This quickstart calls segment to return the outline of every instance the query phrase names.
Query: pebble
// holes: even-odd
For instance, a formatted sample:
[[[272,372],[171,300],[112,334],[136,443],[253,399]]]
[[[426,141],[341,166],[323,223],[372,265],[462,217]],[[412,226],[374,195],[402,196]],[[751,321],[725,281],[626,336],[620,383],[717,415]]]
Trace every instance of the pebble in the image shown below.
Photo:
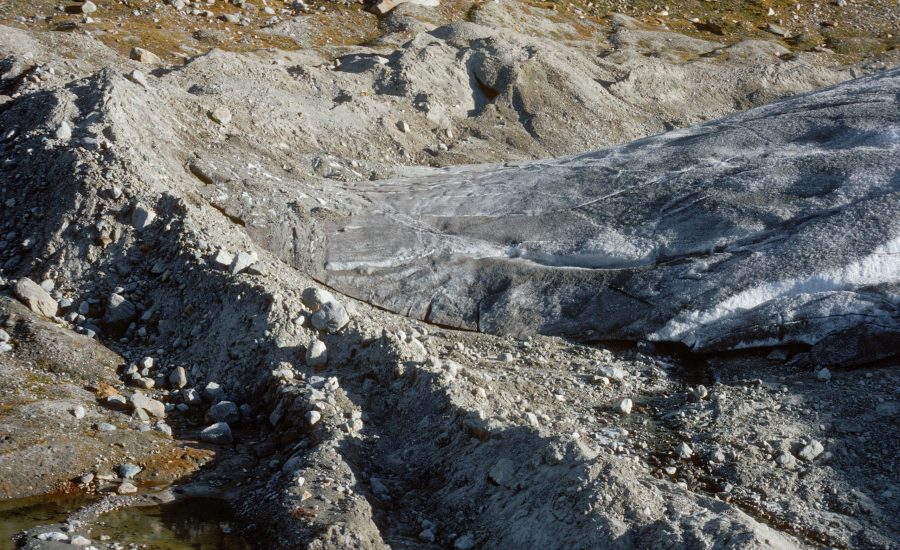
[[[70,544],[76,546],[88,546],[91,544],[91,540],[83,536],[78,535],[71,539]]]
[[[309,344],[306,354],[306,362],[309,367],[319,367],[324,366],[327,362],[327,349],[325,343],[317,339]]]
[[[684,442],[680,442],[675,448],[675,453],[679,458],[684,459],[689,459],[693,455],[693,451],[689,445]]]
[[[809,444],[806,445],[798,452],[798,456],[802,459],[808,461],[812,461],[824,452],[824,446],[818,440],[811,440]]]
[[[405,133],[409,133],[411,130],[409,124],[405,121],[400,121],[398,122],[397,123],[397,127],[401,132]]]
[[[135,83],[145,88],[149,88],[149,83],[147,80],[146,76],[142,71],[135,69],[128,76],[129,79]],[[118,197],[113,196],[117,199]]]
[[[4,330],[0,328],[0,342],[8,342],[11,338],[9,334]]]
[[[201,439],[206,442],[216,444],[228,444],[232,443],[233,439],[232,433],[229,425],[224,422],[217,422],[203,429],[200,433]]]
[[[124,481],[117,487],[116,492],[121,495],[134,494],[138,491],[137,487],[132,483],[128,481]]]
[[[72,409],[72,413],[75,418],[78,419],[84,418],[86,412],[84,407],[80,405],[78,405]]]
[[[218,268],[224,270],[229,270],[234,262],[234,256],[226,250],[224,248],[220,248],[216,253],[212,260],[213,265]]]
[[[311,320],[312,326],[318,330],[330,333],[336,332],[345,326],[349,321],[349,316],[343,306],[336,301],[332,300],[322,304],[316,312],[312,315]]]
[[[309,287],[303,290],[301,298],[304,305],[314,312],[318,310],[323,304],[336,301],[336,298],[328,291],[313,287]]]
[[[766,28],[767,31],[778,36],[786,37],[790,34],[786,29],[776,24],[769,23]]]
[[[152,64],[158,64],[162,62],[161,58],[157,55],[143,48],[135,47],[130,51],[130,58],[141,63]]]
[[[775,462],[780,466],[787,469],[793,469],[796,465],[796,460],[794,456],[787,452],[782,452],[776,457]]]
[[[499,486],[513,489],[516,485],[515,467],[512,461],[506,458],[501,458],[492,466],[488,472],[488,478],[494,483]]]
[[[218,106],[212,110],[208,113],[209,117],[215,122],[223,126],[228,124],[232,119],[232,114],[228,108],[224,106]]]
[[[168,378],[169,383],[171,388],[176,389],[181,389],[187,386],[188,381],[186,372],[184,367],[179,366],[174,369],[170,374]]]
[[[620,413],[624,415],[628,415],[632,412],[633,402],[630,398],[624,398],[617,404],[617,409]]]
[[[461,369],[461,365],[460,365],[454,361],[447,361],[443,366],[444,371],[447,373],[449,379],[454,379],[459,373]]]
[[[133,211],[131,219],[131,225],[138,230],[142,230],[150,226],[154,221],[157,215],[151,210],[142,205],[137,205]]]
[[[502,362],[511,362],[515,359],[514,358],[513,354],[509,353],[503,353],[498,356],[498,360]]]
[[[305,415],[305,419],[309,426],[315,426],[321,419],[321,413],[317,411],[308,411]]]
[[[707,388],[703,385],[699,385],[694,388],[691,391],[693,398],[698,402],[703,400],[708,397],[709,394]]]
[[[817,370],[816,377],[820,380],[825,381],[829,381],[831,378],[831,374],[828,368],[823,368],[818,371]]]
[[[55,133],[55,137],[61,141],[65,141],[69,140],[72,136],[72,127],[65,121],[60,124]]]
[[[250,253],[246,252],[239,252],[234,258],[230,268],[231,274],[238,274],[246,270],[258,261],[258,258],[255,252]]]
[[[130,463],[120,464],[117,468],[117,473],[120,478],[127,479],[132,479],[136,475],[141,472],[142,468],[140,466]]]
[[[627,376],[627,372],[623,368],[616,366],[607,365],[599,368],[598,373],[602,376],[606,377],[612,380],[621,381]]]
[[[457,538],[454,542],[453,548],[456,550],[469,550],[475,547],[476,543],[475,538],[471,534],[467,534]]]
[[[214,382],[210,382],[203,388],[203,398],[208,401],[214,403],[225,399],[225,392],[218,383]]]
[[[96,429],[99,431],[108,432],[112,432],[117,430],[116,426],[108,423],[103,422],[96,425]]]
[[[118,395],[111,395],[106,397],[104,401],[107,407],[117,410],[126,410],[129,406],[127,398],[125,396],[116,394]]]
[[[88,0],[81,5],[80,10],[84,14],[88,14],[93,13],[97,11],[97,6],[92,1]]]

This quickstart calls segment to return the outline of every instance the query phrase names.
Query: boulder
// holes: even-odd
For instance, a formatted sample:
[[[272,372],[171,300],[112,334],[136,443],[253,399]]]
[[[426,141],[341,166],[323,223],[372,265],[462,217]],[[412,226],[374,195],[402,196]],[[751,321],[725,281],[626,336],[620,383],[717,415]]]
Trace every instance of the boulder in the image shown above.
[[[166,414],[164,403],[149,397],[139,391],[135,391],[131,398],[131,404],[136,409],[141,409],[153,416],[159,418],[164,418]]]
[[[54,318],[58,310],[58,303],[39,285],[27,277],[23,277],[17,281],[14,291],[17,298],[34,312],[49,318]]]
[[[216,444],[228,444],[232,443],[233,439],[232,433],[229,425],[224,422],[218,422],[203,429],[199,435],[204,442]]]
[[[137,310],[134,304],[119,294],[113,293],[108,300],[106,309],[103,317],[101,323],[106,331],[112,336],[117,337],[124,333],[132,321],[136,318]]]

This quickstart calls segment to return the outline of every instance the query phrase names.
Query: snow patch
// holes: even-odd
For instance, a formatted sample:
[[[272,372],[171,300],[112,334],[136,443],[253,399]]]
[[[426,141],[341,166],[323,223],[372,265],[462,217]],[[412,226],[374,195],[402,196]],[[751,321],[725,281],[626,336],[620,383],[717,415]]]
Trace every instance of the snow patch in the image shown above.
[[[727,317],[740,314],[777,299],[805,294],[815,294],[851,290],[864,286],[886,283],[900,282],[900,235],[875,249],[871,254],[845,266],[806,276],[765,283],[738,293],[703,311],[686,311],[678,314],[659,330],[649,335],[649,339],[659,341],[680,341],[690,346],[696,343],[693,331],[713,324]],[[844,311],[847,315],[859,313],[855,311]]]

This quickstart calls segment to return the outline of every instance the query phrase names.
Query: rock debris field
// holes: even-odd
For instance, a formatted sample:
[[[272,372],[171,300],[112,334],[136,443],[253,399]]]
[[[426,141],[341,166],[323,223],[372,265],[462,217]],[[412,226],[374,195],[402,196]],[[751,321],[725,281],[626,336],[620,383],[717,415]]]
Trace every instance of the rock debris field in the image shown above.
[[[34,15],[0,27],[0,525],[4,548],[215,548],[186,539],[160,543],[147,532],[112,529],[116,512],[216,499],[234,511],[223,532],[239,548],[396,549],[649,548],[900,549],[900,64],[894,35],[864,18],[890,3],[844,0],[820,8],[847,29],[866,28],[878,41],[849,52],[812,43],[809,9],[789,17],[778,2],[757,2],[753,17],[772,19],[748,37],[707,20],[673,16],[683,3],[643,15],[590,6],[515,2],[378,4],[372,13],[337,5],[296,2],[94,2],[60,6],[65,29]],[[38,502],[73,502],[65,512],[11,527],[15,512]],[[198,21],[192,48],[173,48],[164,25],[173,20]],[[146,17],[156,17],[156,34],[135,30]]]

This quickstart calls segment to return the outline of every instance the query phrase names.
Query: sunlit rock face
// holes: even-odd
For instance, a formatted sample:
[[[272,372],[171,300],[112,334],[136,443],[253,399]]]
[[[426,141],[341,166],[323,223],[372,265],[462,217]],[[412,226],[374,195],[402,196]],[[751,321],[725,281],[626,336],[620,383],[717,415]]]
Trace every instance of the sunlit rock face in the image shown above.
[[[419,177],[353,184],[352,191],[368,205],[325,222],[323,261],[317,276],[339,290],[388,309],[431,322],[487,332],[520,335],[539,333],[582,339],[614,339],[682,342],[699,351],[799,343],[812,345],[825,362],[857,363],[895,352],[900,333],[900,71],[894,70],[686,129],[644,139],[622,146],[551,160],[511,164],[455,167]]]

